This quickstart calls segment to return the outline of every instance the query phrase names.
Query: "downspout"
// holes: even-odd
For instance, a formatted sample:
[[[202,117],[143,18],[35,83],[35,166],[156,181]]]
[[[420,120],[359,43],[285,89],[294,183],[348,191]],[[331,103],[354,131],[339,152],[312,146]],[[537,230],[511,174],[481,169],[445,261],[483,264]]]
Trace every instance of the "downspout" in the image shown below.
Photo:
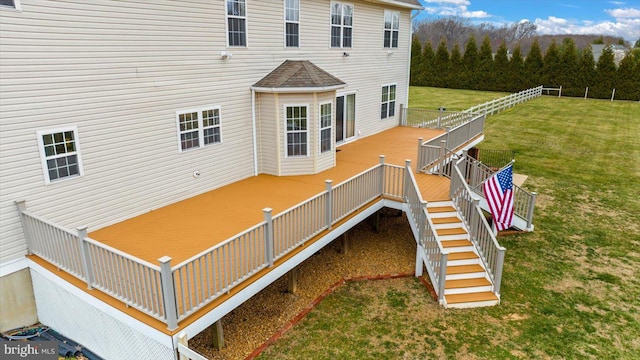
[[[410,74],[411,64],[412,42],[413,30],[413,22],[414,18],[420,14],[420,10],[413,13],[412,9],[410,20],[410,27],[411,31],[409,31],[408,42],[409,54],[407,66],[407,77],[406,75],[407,82],[407,86],[405,96],[404,106],[407,108],[409,107],[408,101],[409,101]],[[401,117],[403,109],[401,109]]]
[[[258,176],[258,164],[257,141],[257,129],[256,120],[255,97],[255,91],[252,87],[251,91],[252,95],[251,99],[252,105],[251,107],[252,111],[252,128],[253,146],[254,168],[254,176]]]

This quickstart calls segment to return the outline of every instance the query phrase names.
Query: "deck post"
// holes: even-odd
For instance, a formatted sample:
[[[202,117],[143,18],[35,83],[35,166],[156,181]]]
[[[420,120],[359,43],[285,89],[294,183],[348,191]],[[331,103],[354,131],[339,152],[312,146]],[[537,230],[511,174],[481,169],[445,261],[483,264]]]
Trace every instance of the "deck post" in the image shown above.
[[[380,171],[380,193],[382,196],[385,195],[386,184],[385,183],[385,155],[379,155]]]
[[[188,339],[187,335],[183,330],[178,336],[178,343],[184,345],[182,346],[188,347]],[[190,360],[188,356],[184,354],[180,353],[179,356],[179,360]]]
[[[424,165],[423,153],[422,150],[423,138],[421,137],[419,138],[418,139],[418,153],[417,162],[416,173],[419,173]]]
[[[529,203],[529,206],[527,214],[527,222],[526,229],[530,231],[532,225],[532,221],[533,217],[535,204],[537,196],[537,192],[532,192],[532,197]]]
[[[217,350],[221,350],[224,346],[224,336],[222,323],[222,319],[218,319],[214,324],[210,326],[210,330],[212,338],[212,343],[213,347]]]
[[[15,203],[18,209],[23,230],[27,245],[27,255],[31,255],[33,246],[31,242],[31,238],[29,229],[25,221],[23,213],[27,209],[26,206],[26,201],[24,200],[16,200]]]
[[[342,234],[341,239],[342,239],[341,244],[341,252],[344,256],[345,255],[347,254],[349,249],[348,232],[346,232]]]
[[[503,249],[499,249],[498,251],[498,255],[496,263],[496,268],[494,276],[494,292],[498,297],[500,293],[502,272],[504,262],[505,250]]]
[[[326,202],[325,213],[326,225],[327,229],[331,229],[332,225],[332,211],[333,207],[332,184],[332,180],[325,180],[325,188],[327,192],[327,198]]]
[[[407,198],[407,189],[409,188],[411,179],[410,180],[411,166],[411,160],[406,158],[405,163],[405,173],[404,180],[403,197],[406,202]]]
[[[417,247],[416,255],[415,274],[416,277],[421,277],[423,274],[423,263],[421,253],[424,252],[422,245],[418,244]]]
[[[162,291],[163,304],[168,330],[172,331],[177,328],[177,306],[176,302],[174,281],[170,263],[172,258],[168,256],[164,256],[158,259],[160,263],[160,272]]]
[[[440,270],[438,286],[438,299],[440,304],[442,304],[444,299],[445,286],[446,278],[446,274],[448,258],[448,254],[446,253],[441,254]]]
[[[271,268],[274,263],[274,235],[272,215],[272,208],[263,208],[264,221],[266,222],[265,237],[265,249],[266,261]]]
[[[441,140],[441,144],[439,158],[439,167],[438,174],[439,176],[443,176],[443,172],[445,164],[445,158],[446,150],[447,140]],[[447,138],[448,136],[449,128],[447,128]]]
[[[93,289],[92,285],[94,278],[90,264],[92,263],[89,249],[88,245],[84,240],[88,234],[88,226],[77,227],[77,234],[78,245],[81,257],[82,264],[84,269],[85,281],[87,282],[87,286],[89,290]]]
[[[470,225],[471,227],[469,236],[471,240],[475,245],[479,226],[481,210],[480,209],[480,199],[476,197],[472,198],[473,209],[471,211],[472,217]],[[480,212],[476,211],[477,208]]]
[[[298,274],[297,267],[295,267],[289,271],[287,275],[288,276],[287,287],[287,292],[292,293],[292,294],[297,292],[297,280]]]

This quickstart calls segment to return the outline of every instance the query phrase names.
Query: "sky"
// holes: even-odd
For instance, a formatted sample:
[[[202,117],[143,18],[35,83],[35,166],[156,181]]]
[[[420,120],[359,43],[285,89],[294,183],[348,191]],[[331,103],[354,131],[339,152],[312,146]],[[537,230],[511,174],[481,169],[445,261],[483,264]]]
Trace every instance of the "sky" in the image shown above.
[[[633,45],[640,37],[640,0],[623,0],[619,1],[607,0],[420,0],[426,8],[418,15],[417,19],[431,19],[442,16],[457,16],[466,18],[475,23],[487,22],[496,25],[512,23],[527,20],[537,25],[537,34],[596,34],[617,36],[622,37]]]

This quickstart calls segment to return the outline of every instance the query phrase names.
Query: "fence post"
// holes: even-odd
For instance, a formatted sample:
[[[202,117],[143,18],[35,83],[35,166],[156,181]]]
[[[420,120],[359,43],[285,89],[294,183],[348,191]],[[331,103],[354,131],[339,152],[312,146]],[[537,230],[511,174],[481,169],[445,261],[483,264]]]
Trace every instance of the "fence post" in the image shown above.
[[[559,96],[557,97],[561,97],[562,90],[562,86],[560,86],[559,89]]]
[[[264,208],[263,211],[264,221],[266,222],[265,239],[265,243],[266,261],[269,265],[269,267],[273,266],[274,262],[274,234],[272,214],[272,208]]]
[[[503,266],[504,262],[505,250],[503,249],[499,249],[498,251],[498,255],[496,263],[496,268],[494,276],[494,293],[498,296],[500,295],[501,281]]]
[[[448,254],[446,253],[442,253],[441,255],[440,270],[439,279],[438,286],[439,284],[438,295],[438,299],[440,304],[442,304],[444,297],[446,277],[446,270],[448,259]]]
[[[85,278],[89,290],[93,289],[92,284],[94,280],[91,264],[92,264],[91,256],[88,245],[84,240],[87,236],[88,232],[88,226],[77,227],[77,233],[78,245],[81,257]]]
[[[528,210],[527,215],[527,224],[526,226],[527,230],[530,230],[532,223],[533,216],[535,204],[537,196],[537,192],[532,192],[532,197],[530,201]]]
[[[611,98],[611,102],[615,101],[614,100],[615,93],[616,89],[614,87],[613,89]]]
[[[21,222],[26,242],[27,246],[27,254],[29,255],[33,254],[33,247],[30,230],[24,218],[23,212],[26,211],[26,200],[16,200],[15,203],[18,209]]]
[[[380,171],[380,192],[381,196],[385,194],[386,185],[385,182],[385,155],[379,155]]]
[[[422,150],[423,138],[421,137],[419,138],[418,139],[418,156],[416,169],[416,173],[419,173],[426,164],[424,164],[424,158]]]
[[[175,290],[175,286],[170,263],[172,258],[168,256],[164,256],[157,260],[160,262],[160,272],[162,291],[163,303],[165,316],[168,329],[171,331],[177,329],[177,307]]]
[[[439,110],[437,125],[436,129],[440,129],[441,127],[441,120],[443,112],[444,107],[440,107]]]
[[[441,140],[441,144],[439,158],[439,167],[438,174],[439,176],[443,176],[443,169],[445,165],[445,161],[446,147],[447,141],[445,140]]]
[[[586,87],[585,92],[584,99],[587,99],[588,97],[588,91],[589,87]]]
[[[325,189],[327,192],[327,197],[325,211],[326,225],[328,229],[331,229],[332,225],[332,219],[333,199],[332,184],[332,180],[325,180]]]

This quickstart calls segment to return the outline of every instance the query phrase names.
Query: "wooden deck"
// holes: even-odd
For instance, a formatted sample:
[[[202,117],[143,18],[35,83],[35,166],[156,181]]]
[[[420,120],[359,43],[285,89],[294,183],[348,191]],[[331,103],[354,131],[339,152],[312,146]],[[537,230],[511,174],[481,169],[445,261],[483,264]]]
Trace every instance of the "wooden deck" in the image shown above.
[[[281,177],[266,175],[255,176],[167,206],[107,227],[91,232],[90,237],[117,249],[157,265],[159,257],[170,256],[174,265],[179,263],[263,221],[263,208],[272,208],[275,215],[325,190],[325,180],[330,179],[335,185],[379,163],[379,155],[385,155],[385,163],[403,166],[407,158],[415,165],[419,138],[427,140],[443,133],[436,130],[402,127],[397,127],[381,133],[338,147],[336,167],[314,175]],[[57,271],[54,266],[35,256],[31,256],[32,260],[62,277],[79,288],[120,310],[166,334],[175,334],[273,269],[264,269],[180,322],[177,330],[169,331],[164,323],[150,317],[97,290],[87,290],[86,284],[61,271]],[[449,191],[449,180],[435,175],[416,174],[416,178],[424,200],[430,201],[447,200]],[[306,244],[275,263],[275,267],[303,249]],[[327,233],[326,230],[312,239],[309,244]]]

